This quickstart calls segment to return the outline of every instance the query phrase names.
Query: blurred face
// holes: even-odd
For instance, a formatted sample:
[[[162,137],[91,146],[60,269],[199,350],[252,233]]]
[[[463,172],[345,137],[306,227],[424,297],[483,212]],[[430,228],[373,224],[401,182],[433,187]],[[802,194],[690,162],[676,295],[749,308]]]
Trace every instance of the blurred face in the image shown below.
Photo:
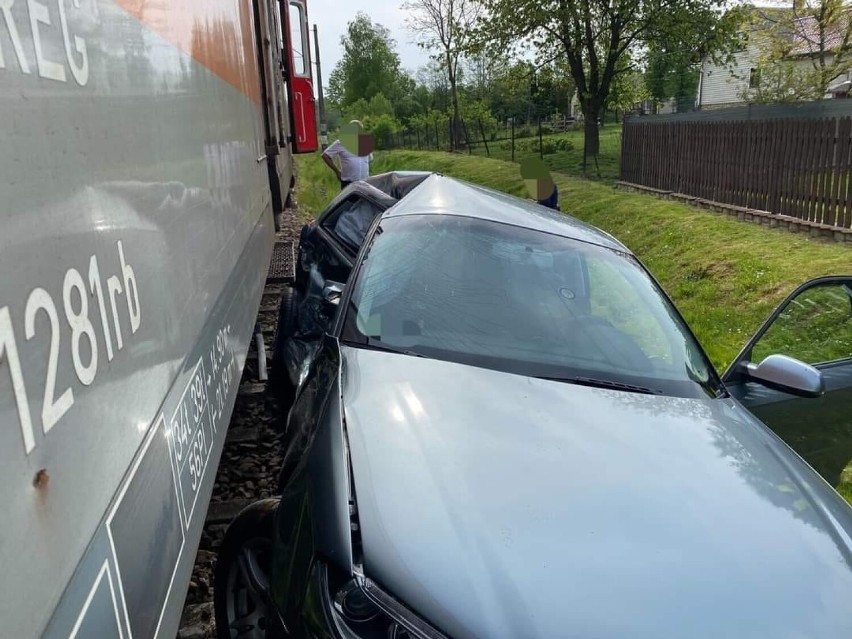
[[[544,162],[539,158],[526,158],[521,162],[520,167],[521,176],[524,182],[530,197],[536,200],[543,200],[549,198],[553,193],[555,189],[555,184],[552,179],[548,168]]]
[[[528,192],[533,199],[538,200],[543,200],[548,198],[553,194],[555,187],[554,183],[549,177],[544,178],[524,180]]]
[[[361,157],[369,155],[375,148],[375,143],[372,135],[366,132],[356,123],[349,122],[341,127],[340,140],[346,150]]]

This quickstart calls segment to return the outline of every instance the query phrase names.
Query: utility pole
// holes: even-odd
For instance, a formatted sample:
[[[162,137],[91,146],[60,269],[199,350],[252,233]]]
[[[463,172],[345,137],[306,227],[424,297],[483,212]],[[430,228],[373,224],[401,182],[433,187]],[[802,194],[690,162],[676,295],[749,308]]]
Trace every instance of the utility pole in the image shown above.
[[[328,147],[327,126],[324,103],[322,78],[321,69],[317,26],[315,23],[313,26],[315,50],[316,67],[317,73],[317,84],[319,108],[318,115],[321,147],[323,151]]]

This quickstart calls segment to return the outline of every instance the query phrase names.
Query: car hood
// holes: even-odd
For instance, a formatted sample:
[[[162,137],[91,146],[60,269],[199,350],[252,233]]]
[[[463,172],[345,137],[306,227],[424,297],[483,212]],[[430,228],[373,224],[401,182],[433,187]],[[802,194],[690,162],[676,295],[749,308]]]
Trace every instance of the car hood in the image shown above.
[[[605,639],[832,638],[852,636],[852,571],[850,567],[850,510],[820,478],[733,400],[673,398],[603,390],[529,378],[469,366],[343,346],[342,392],[362,537],[365,573],[441,630],[455,638],[561,637]]]

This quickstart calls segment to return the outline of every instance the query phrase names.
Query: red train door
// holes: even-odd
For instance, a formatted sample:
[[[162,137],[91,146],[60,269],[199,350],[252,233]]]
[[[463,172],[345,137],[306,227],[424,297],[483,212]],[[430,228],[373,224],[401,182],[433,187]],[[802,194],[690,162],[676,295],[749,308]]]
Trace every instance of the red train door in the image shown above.
[[[288,38],[288,47],[283,56],[286,68],[292,131],[292,152],[297,153],[315,152],[318,148],[316,105],[313,90],[313,86],[307,11],[305,0],[281,0],[280,6]]]

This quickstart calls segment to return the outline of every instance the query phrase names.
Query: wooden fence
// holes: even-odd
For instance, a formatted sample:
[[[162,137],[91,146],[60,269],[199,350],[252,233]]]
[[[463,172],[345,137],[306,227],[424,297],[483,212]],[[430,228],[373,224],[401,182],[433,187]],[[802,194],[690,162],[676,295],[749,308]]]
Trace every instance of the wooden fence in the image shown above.
[[[621,168],[622,181],[719,202],[783,215],[840,228],[852,228],[852,116],[823,118],[749,120],[745,121],[701,121],[627,122],[624,127]]]

